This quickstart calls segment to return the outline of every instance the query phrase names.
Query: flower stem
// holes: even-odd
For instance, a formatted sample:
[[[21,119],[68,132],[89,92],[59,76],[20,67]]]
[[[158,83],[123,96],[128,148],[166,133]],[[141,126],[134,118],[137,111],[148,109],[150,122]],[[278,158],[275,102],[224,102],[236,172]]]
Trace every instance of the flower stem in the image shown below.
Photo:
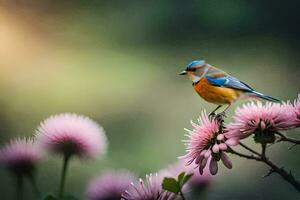
[[[64,194],[65,187],[65,183],[66,179],[67,171],[68,164],[70,157],[69,155],[65,155],[64,157],[63,166],[62,170],[60,183],[58,197],[60,199],[62,199]]]
[[[39,197],[40,196],[40,192],[38,188],[36,183],[35,176],[32,174],[29,175],[29,180],[32,186],[33,190],[34,194],[35,192],[36,197]]]
[[[283,133],[276,132],[276,134],[280,136],[280,137],[278,141],[279,142],[284,141],[292,143],[297,145],[300,144],[300,140],[295,139],[291,138],[288,137],[282,134]]]
[[[260,156],[260,154],[246,145],[240,142],[239,143],[240,145],[247,150],[256,155]]]
[[[283,179],[290,183],[299,193],[300,191],[300,182],[295,179],[291,172],[288,173],[287,171],[282,168],[278,167],[277,165],[272,162],[267,158],[260,154],[261,155],[257,156],[243,154],[233,150],[234,149],[230,149],[227,151],[233,154],[244,158],[254,160],[265,163],[267,165],[271,168],[271,173],[267,174],[269,175],[272,173],[276,173],[280,175]]]
[[[180,190],[180,195],[182,199],[182,200],[186,200],[185,199],[184,195],[181,189]]]
[[[16,176],[16,182],[17,194],[16,192],[17,198],[19,200],[23,200],[23,176],[19,174]]]
[[[230,148],[226,151],[228,151],[230,153],[244,158],[252,160],[261,161],[261,158],[257,156],[244,154],[236,151]]]
[[[262,146],[262,152],[261,157],[264,159],[266,159],[266,143],[262,143],[261,148]]]

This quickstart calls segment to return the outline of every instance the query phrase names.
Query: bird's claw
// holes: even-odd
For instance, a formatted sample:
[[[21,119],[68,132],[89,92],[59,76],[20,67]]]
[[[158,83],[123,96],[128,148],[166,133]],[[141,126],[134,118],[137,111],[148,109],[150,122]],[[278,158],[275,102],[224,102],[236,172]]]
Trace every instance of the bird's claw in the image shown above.
[[[216,116],[215,112],[211,112],[208,117],[210,117],[208,118],[212,121]]]
[[[218,114],[214,117],[216,121],[220,122],[221,123],[225,122],[224,121],[224,118],[226,118],[226,113],[224,112],[222,112]]]
[[[224,112],[218,113],[220,114],[215,114],[215,112],[213,112],[208,115],[210,116],[208,116],[211,121],[215,120],[221,124],[224,122],[224,118],[226,117],[226,113]]]

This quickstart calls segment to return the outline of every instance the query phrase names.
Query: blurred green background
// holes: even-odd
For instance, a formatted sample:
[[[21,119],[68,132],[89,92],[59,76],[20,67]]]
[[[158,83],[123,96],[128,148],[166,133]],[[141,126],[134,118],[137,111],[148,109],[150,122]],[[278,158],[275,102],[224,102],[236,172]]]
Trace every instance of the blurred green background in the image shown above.
[[[177,75],[187,63],[195,59],[202,59],[238,77],[260,91],[283,100],[294,99],[300,91],[299,83],[300,71],[299,65],[300,59],[299,1],[277,1],[257,0],[249,1],[235,0],[219,1],[215,0],[191,1],[168,0],[164,1],[116,0],[75,0],[71,1],[53,0],[9,0],[0,2],[0,138],[1,144],[16,136],[31,136],[41,120],[53,114],[64,112],[73,112],[87,115],[99,122],[106,130],[109,143],[109,149],[106,158],[97,161],[85,162],[78,160],[71,163],[66,190],[83,198],[86,185],[91,177],[108,168],[126,168],[140,175],[157,171],[176,160],[177,156],[183,155],[185,151],[181,141],[184,137],[183,127],[190,128],[189,120],[195,120],[203,109],[211,110],[214,106],[204,102],[193,91],[190,81]],[[267,178],[260,178],[269,170],[263,165],[231,156],[235,167],[231,170],[222,168],[203,199],[213,200],[258,199],[296,199],[300,196],[294,189],[275,174]],[[287,151],[289,145],[281,144],[270,147],[270,155],[273,160],[287,169],[291,169],[300,180],[299,163],[300,165],[299,147]],[[38,182],[43,191],[56,191],[61,164],[59,157],[50,157],[39,168]],[[0,170],[0,189],[1,199],[14,199],[13,181],[5,171]],[[32,199],[30,188],[26,185],[27,199]],[[231,109],[229,116],[234,113]]]

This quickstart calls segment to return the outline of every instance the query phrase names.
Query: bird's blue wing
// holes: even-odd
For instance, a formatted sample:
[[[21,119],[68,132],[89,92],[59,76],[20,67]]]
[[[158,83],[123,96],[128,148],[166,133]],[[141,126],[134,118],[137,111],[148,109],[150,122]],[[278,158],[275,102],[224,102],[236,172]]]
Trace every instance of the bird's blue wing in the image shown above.
[[[251,87],[234,77],[230,76],[218,77],[214,77],[207,75],[206,77],[210,84],[214,85],[215,86],[221,87],[230,88],[241,90],[249,92],[251,92],[254,90]]]

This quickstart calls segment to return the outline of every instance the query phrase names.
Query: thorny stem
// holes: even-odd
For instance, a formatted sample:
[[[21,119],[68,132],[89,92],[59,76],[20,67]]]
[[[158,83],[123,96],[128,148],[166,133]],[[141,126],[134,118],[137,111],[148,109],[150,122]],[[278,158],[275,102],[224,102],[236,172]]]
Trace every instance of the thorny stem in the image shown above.
[[[233,155],[237,155],[244,158],[252,160],[261,161],[261,158],[257,156],[244,154],[236,151],[231,148],[230,147],[227,151],[230,153],[235,154]]]
[[[291,138],[288,137],[282,134],[283,133],[276,132],[276,134],[280,136],[279,140],[277,142],[285,141],[288,142],[292,143],[296,145],[300,144],[300,140],[295,139]]]
[[[282,168],[279,167],[271,161],[266,157],[266,144],[262,144],[262,154],[261,154],[257,152],[256,151],[240,142],[239,144],[244,148],[250,152],[254,154],[255,155],[247,155],[236,151],[231,148],[228,148],[227,151],[238,156],[248,159],[253,160],[264,163],[270,167],[271,168],[267,176],[271,175],[272,173],[276,173],[278,174],[285,180],[289,183],[299,192],[300,192],[300,182],[295,179],[291,172],[292,171],[288,172]],[[275,132],[282,138],[278,141],[287,141],[296,144],[300,144],[300,141],[286,137],[286,136],[278,132]],[[221,129],[223,126],[223,118],[219,121]]]
[[[239,142],[240,145],[247,150],[256,155],[260,156],[260,154],[246,145],[241,142]]]
[[[227,151],[235,155],[237,155],[244,158],[252,160],[256,160],[256,161],[264,163],[270,167],[271,169],[269,173],[267,174],[269,175],[272,173],[276,173],[280,175],[283,179],[290,183],[299,193],[300,191],[300,182],[297,181],[294,177],[291,172],[288,172],[282,168],[279,167],[267,158],[261,154],[259,156],[249,155],[243,154],[233,150],[231,148]]]

